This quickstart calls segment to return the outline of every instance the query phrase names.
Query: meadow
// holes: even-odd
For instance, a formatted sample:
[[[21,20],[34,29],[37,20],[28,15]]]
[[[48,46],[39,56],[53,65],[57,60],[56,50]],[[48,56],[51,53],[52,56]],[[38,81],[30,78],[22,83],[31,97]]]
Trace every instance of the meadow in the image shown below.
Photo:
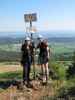
[[[51,58],[59,61],[60,60],[68,60],[66,61],[71,60],[72,60],[72,56],[74,51],[75,51],[75,44],[73,43],[51,43],[49,44],[51,51]],[[22,43],[18,44],[13,43],[15,44],[8,43],[10,44],[0,44],[0,61],[7,61],[5,60],[10,61],[20,61],[21,55],[21,47]]]

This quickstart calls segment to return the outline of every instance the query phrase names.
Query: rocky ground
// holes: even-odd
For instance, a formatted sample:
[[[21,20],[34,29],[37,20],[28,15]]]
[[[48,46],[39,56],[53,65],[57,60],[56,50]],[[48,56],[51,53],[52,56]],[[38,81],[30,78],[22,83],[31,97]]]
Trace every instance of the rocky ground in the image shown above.
[[[4,91],[3,90],[0,94],[0,100],[44,100],[45,97],[53,96],[54,94],[54,90],[52,85],[51,84],[50,82],[47,86],[42,86],[39,81],[32,81],[31,83],[33,84],[33,88],[27,88],[27,87],[22,85],[21,83],[18,85],[12,86],[14,85],[12,85]]]

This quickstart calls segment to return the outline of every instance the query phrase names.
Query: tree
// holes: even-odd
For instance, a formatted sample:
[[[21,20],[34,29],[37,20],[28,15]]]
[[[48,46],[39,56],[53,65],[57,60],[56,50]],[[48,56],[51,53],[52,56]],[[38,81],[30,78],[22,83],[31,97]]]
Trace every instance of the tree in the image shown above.
[[[69,78],[75,76],[75,51],[73,54],[72,60],[73,58],[73,61],[71,65],[69,67],[67,71],[67,78]]]

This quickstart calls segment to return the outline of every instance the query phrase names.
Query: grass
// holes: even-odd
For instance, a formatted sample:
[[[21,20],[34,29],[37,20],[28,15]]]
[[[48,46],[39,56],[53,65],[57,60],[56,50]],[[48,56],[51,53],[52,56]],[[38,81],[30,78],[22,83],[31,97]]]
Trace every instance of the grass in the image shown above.
[[[54,73],[55,74],[57,74],[55,75],[59,78],[57,79],[64,80],[66,79],[66,71],[67,67],[66,69],[64,62],[62,63],[63,62],[58,62],[52,61],[54,62],[50,62],[49,66],[50,64],[50,69],[53,69]]]
[[[20,51],[21,45],[22,44],[3,44],[1,45],[0,43],[0,50],[7,51],[14,51],[12,52],[16,51],[14,52],[19,51]]]
[[[0,73],[0,79],[22,79],[22,73],[23,75],[22,70],[22,68],[21,70],[19,66],[19,70],[15,71],[8,70],[8,72],[6,72]],[[32,78],[34,74],[33,69],[33,67],[31,67],[31,71],[30,76]],[[36,72],[34,73],[38,74],[40,70],[39,68],[36,68]],[[10,67],[11,67],[11,66],[10,65]],[[15,70],[16,70],[16,69],[15,68]]]
[[[10,62],[8,61],[3,61],[5,62],[0,62],[0,65],[19,65],[21,63],[16,61],[15,62],[11,61]]]
[[[66,97],[66,98],[70,95],[73,93],[71,92],[75,93],[72,91],[75,91],[74,88],[75,90],[75,77],[71,79],[67,80],[66,80],[65,76],[66,78],[66,69],[65,65],[66,65],[71,62],[59,63],[61,62],[50,62],[50,64],[53,69],[57,74],[59,77],[59,79],[57,80],[53,80],[50,86],[48,87],[51,88],[51,86],[52,86],[54,90],[53,91],[55,92],[55,96],[53,97],[52,95],[52,97],[47,95],[47,96],[40,97],[42,98],[39,100],[60,100],[60,98],[65,98],[65,95]],[[4,90],[6,87],[6,85],[8,89],[9,85],[10,82],[10,84],[13,83],[14,78],[15,79],[22,79],[22,71],[13,71],[15,72],[10,72],[0,73],[0,88],[1,86],[0,91],[0,92],[4,91]],[[33,71],[31,68],[31,78],[33,75]],[[38,69],[36,69],[36,73],[39,73],[40,70]],[[6,79],[3,81],[1,81],[2,79]],[[67,100],[65,99],[63,99],[65,100]],[[10,80],[12,81],[9,81]],[[2,84],[4,85],[1,85]],[[50,92],[50,89],[49,90]],[[71,97],[72,99],[72,96]]]
[[[16,79],[14,78],[18,79],[21,79],[22,77],[22,71],[17,71],[13,72],[10,72],[0,73],[0,79]]]
[[[0,79],[3,79],[1,78],[6,79],[18,78],[22,78],[22,69],[19,64],[18,62],[3,62],[5,63],[0,63],[1,67],[4,67],[3,68],[7,66],[8,70],[6,73],[6,71],[2,73],[0,73]],[[68,64],[72,62],[68,61],[62,63],[58,61],[57,62],[55,61],[51,61],[50,64],[50,70],[51,68],[55,71],[54,72],[60,77],[58,78],[65,79],[66,75],[66,69],[69,67],[65,67],[69,65]],[[35,70],[36,70],[36,74],[39,74],[41,69],[40,68],[38,65]],[[33,75],[33,65],[31,68],[31,78]],[[9,67],[15,68],[15,70],[11,71],[13,70],[9,70]],[[14,67],[10,66],[13,65],[14,65]],[[3,70],[2,68],[1,70]],[[3,66],[3,65],[4,65],[5,66]],[[16,68],[16,66],[17,66],[17,67]],[[17,70],[17,71],[16,72],[16,70]]]

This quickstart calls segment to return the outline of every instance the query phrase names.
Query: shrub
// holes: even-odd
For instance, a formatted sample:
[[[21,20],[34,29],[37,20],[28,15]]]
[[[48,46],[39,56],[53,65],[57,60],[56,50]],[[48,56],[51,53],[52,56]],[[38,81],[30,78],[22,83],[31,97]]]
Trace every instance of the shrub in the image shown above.
[[[74,51],[73,55],[72,59],[73,57],[73,62],[69,67],[66,73],[67,73],[67,77],[68,79],[71,78],[75,76],[75,53]]]
[[[61,63],[55,62],[49,62],[49,67],[50,71],[52,71],[54,76],[58,77],[57,78],[57,79],[61,79],[61,80],[66,78],[66,70],[65,66]]]

